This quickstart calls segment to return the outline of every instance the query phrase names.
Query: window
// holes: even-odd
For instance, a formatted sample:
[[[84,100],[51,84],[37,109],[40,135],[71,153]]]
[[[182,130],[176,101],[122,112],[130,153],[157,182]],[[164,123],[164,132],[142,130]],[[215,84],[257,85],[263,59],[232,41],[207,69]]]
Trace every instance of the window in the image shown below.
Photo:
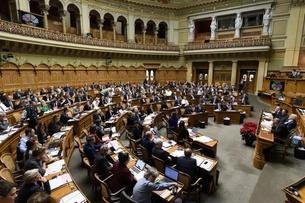
[[[235,19],[236,15],[232,15],[228,16],[224,16],[217,18],[218,24],[218,29],[219,31],[228,30],[235,29]]]
[[[263,15],[263,11],[256,11],[254,12],[244,13],[242,14],[243,18],[243,27],[258,26],[262,25]]]

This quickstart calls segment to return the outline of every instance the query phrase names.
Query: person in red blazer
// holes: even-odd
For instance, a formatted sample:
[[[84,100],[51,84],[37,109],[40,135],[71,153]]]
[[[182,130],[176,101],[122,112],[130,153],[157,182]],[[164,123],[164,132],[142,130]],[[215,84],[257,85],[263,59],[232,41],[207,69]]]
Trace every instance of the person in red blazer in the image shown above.
[[[128,162],[129,162],[130,158],[128,153],[120,152],[118,155],[118,161],[114,163],[113,167],[111,171],[113,175],[112,179],[110,182],[110,188],[112,192],[116,192],[124,187],[126,187],[126,191],[131,193],[132,189],[135,184],[135,180],[134,177],[129,170],[127,166]]]

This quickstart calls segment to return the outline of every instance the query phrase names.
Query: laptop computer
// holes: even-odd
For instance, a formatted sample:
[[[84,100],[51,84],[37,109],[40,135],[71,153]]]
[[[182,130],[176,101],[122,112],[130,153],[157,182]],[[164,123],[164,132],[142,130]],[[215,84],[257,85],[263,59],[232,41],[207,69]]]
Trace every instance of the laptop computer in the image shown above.
[[[162,180],[162,182],[167,182],[165,183],[172,182],[176,182],[178,181],[179,171],[171,167],[166,166],[165,169],[165,176]]]
[[[138,159],[135,165],[136,166],[134,166],[131,168],[130,169],[133,173],[137,174],[144,170],[146,164],[142,160]]]

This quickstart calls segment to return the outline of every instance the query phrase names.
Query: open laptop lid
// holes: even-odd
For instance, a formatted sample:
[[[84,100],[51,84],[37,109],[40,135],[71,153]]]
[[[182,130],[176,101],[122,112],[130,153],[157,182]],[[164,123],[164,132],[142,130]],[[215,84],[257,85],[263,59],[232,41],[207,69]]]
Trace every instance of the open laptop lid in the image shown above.
[[[165,170],[165,176],[170,179],[177,182],[178,180],[179,171],[171,167],[167,167],[166,165]]]
[[[141,161],[143,160],[138,159],[135,166],[140,170],[143,170],[146,164],[144,163],[146,162]]]

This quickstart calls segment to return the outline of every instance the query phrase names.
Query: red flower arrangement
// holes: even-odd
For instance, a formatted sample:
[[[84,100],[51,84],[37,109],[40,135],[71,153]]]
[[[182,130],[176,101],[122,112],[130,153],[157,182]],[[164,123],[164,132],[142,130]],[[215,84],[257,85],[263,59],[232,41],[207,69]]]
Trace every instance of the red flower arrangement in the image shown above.
[[[242,137],[242,140],[244,140],[246,144],[247,145],[252,146],[252,145],[256,138],[255,136],[257,127],[257,124],[253,122],[246,122],[243,124],[243,128],[240,129],[240,133]]]

